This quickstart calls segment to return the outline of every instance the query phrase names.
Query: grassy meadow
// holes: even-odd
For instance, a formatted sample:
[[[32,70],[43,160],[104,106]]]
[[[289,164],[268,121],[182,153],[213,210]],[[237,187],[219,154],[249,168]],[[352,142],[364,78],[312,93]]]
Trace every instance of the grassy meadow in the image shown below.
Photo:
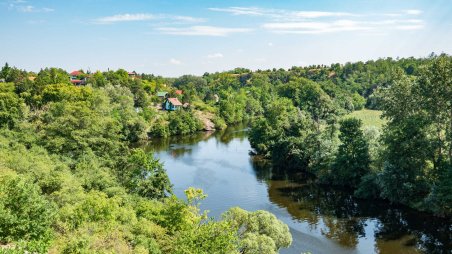
[[[379,128],[377,129],[381,129],[383,125],[387,122],[383,119],[381,119],[381,117],[382,111],[376,110],[362,109],[364,110],[361,110],[355,111],[345,116],[346,117],[354,117],[360,119],[363,123],[363,127],[368,127],[373,126]]]

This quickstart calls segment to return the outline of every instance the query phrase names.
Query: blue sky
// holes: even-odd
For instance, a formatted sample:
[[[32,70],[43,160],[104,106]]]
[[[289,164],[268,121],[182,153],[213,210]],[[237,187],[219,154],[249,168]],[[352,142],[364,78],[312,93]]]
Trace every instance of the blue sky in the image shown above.
[[[382,57],[426,56],[432,52],[452,54],[452,0],[350,0],[334,1],[330,0],[244,1],[195,0],[153,1],[86,0],[76,1],[0,0],[0,65],[6,62],[19,68],[36,71],[44,67],[60,67],[69,71],[77,69],[104,70],[122,68],[167,76],[178,76],[184,74],[199,74],[242,67],[253,69],[286,68],[293,66],[375,59]]]

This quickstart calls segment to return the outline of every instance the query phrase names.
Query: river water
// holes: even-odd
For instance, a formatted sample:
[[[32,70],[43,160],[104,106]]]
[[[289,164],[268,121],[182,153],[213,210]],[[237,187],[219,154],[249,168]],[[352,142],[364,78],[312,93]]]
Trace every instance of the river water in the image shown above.
[[[292,177],[274,171],[268,164],[258,160],[248,154],[251,149],[247,136],[247,129],[243,127],[233,127],[220,132],[203,133],[187,136],[180,136],[163,139],[155,139],[144,147],[153,152],[164,164],[177,196],[184,198],[184,190],[191,186],[203,189],[208,196],[201,204],[201,208],[210,211],[209,215],[217,218],[230,207],[239,206],[249,211],[264,210],[271,212],[288,225],[293,237],[293,243],[290,248],[280,250],[280,253],[299,254],[304,252],[321,253],[452,253],[451,233],[452,229],[452,221],[433,217],[406,208],[391,206],[384,202],[356,200],[350,193],[333,189],[321,188],[309,183],[291,181]]]

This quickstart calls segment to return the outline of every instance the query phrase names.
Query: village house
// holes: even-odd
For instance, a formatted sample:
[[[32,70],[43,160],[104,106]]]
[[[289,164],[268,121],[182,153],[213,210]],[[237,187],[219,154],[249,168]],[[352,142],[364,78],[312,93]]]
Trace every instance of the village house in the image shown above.
[[[163,104],[163,106],[162,106],[164,110],[173,111],[178,110],[183,106],[181,102],[176,98],[167,98]]]
[[[175,93],[177,95],[182,95],[183,94],[183,90],[176,90]]]
[[[132,72],[128,72],[129,79],[130,78],[133,80],[138,77],[138,74],[134,71]]]
[[[82,73],[84,72],[78,71],[74,71],[70,73],[70,82],[75,85],[85,85],[86,83],[86,77],[80,77],[86,74]]]

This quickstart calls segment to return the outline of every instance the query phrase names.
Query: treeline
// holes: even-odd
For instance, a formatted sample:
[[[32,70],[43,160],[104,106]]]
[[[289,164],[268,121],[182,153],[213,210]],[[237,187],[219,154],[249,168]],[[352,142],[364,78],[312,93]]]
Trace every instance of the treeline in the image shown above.
[[[172,186],[162,164],[150,154],[140,149],[131,149],[131,144],[147,137],[148,129],[160,125],[156,117],[169,117],[168,129],[182,133],[190,132],[199,127],[195,121],[187,131],[186,123],[191,117],[191,111],[164,115],[146,104],[156,100],[146,86],[159,82],[159,78],[150,77],[151,81],[131,79],[122,71],[92,74],[86,86],[76,86],[69,83],[69,75],[64,71],[56,68],[44,69],[37,74],[19,70],[6,65],[2,69],[0,87],[0,253],[276,253],[280,248],[289,246],[292,240],[288,227],[266,211],[247,212],[239,208],[232,208],[216,221],[208,217],[206,212],[200,211],[199,202],[206,196],[199,190],[190,188],[186,191],[187,199],[183,200],[172,195]]]
[[[274,165],[285,170],[313,177],[319,183],[347,187],[355,190],[355,195],[362,198],[380,198],[444,216],[452,216],[452,56],[440,55],[418,60],[404,59],[394,62],[389,60],[367,64],[352,64],[341,66],[335,73],[336,77],[321,73],[334,67],[321,67],[317,76],[310,76],[311,80],[303,80],[292,86],[290,92],[281,93],[281,89],[265,104],[263,115],[253,121],[250,136],[250,142],[257,153],[271,159]],[[355,91],[368,100],[366,105],[383,109],[383,117],[387,122],[381,131],[376,128],[364,128],[360,120],[348,117],[343,117],[341,112],[348,109],[342,98],[331,93],[328,87],[344,87],[341,91],[350,92]],[[355,88],[347,76],[353,79],[366,76],[368,72],[373,73]],[[301,75],[310,75],[309,69],[299,68]],[[325,86],[324,78],[329,79],[326,83],[334,83],[336,86]],[[364,70],[353,73],[354,68]],[[374,66],[382,66],[373,71]],[[281,88],[289,87],[290,82]]]
[[[142,122],[134,128],[143,128],[147,134],[164,136],[191,133],[201,130],[202,126],[192,112],[199,111],[209,113],[217,128],[223,128],[228,124],[233,124],[252,119],[263,114],[264,108],[274,96],[286,97],[292,100],[295,106],[299,107],[304,96],[309,96],[309,94],[300,94],[300,85],[311,84],[313,80],[324,93],[323,99],[330,100],[335,114],[342,114],[364,108],[381,109],[381,93],[377,92],[386,88],[392,83],[392,73],[397,67],[410,76],[418,76],[419,67],[435,56],[430,57],[418,59],[412,58],[395,59],[389,58],[372,61],[322,66],[293,67],[287,70],[281,69],[251,71],[243,68],[238,68],[231,71],[218,73],[205,73],[202,77],[187,75],[178,78],[166,78],[149,74],[137,74],[133,71],[133,77],[125,70],[121,69],[114,71],[100,72],[78,71],[75,78],[84,80],[85,86],[94,89],[108,89],[112,87],[121,88],[128,99],[132,99],[134,108]],[[41,69],[37,74],[6,65],[0,70],[0,79],[8,83],[14,83],[14,92],[33,110],[37,110],[47,103],[58,98],[53,98],[48,85],[54,85],[54,90],[63,89],[63,84],[72,85],[68,73],[62,69],[54,68]],[[164,101],[157,96],[157,92],[167,92],[169,97],[175,97],[188,106],[182,120],[177,113],[169,118],[155,108]],[[188,129],[180,123],[187,121],[191,123]],[[182,89],[182,94],[175,92]]]

